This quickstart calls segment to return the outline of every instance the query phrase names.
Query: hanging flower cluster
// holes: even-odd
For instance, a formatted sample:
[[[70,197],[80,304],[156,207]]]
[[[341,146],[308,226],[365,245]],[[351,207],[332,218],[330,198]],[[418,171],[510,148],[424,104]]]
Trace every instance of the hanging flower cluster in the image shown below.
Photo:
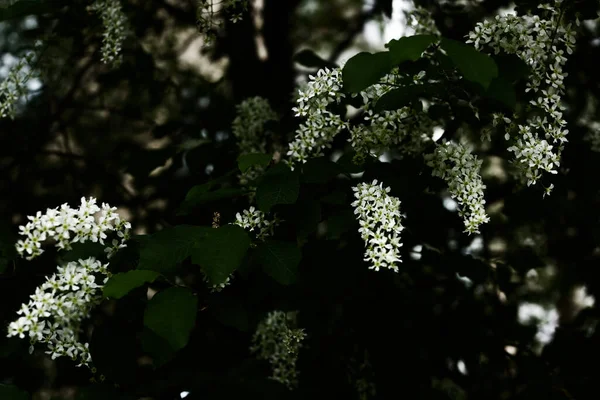
[[[89,9],[99,14],[104,28],[103,36],[102,57],[102,62],[117,67],[122,61],[122,56],[121,52],[123,43],[126,37],[128,28],[128,20],[122,9],[121,0],[97,0],[89,6]]]
[[[263,241],[274,233],[274,229],[280,222],[276,217],[271,221],[268,220],[264,212],[255,209],[252,205],[249,209],[245,210],[241,213],[236,213],[236,219],[234,223],[244,229],[255,233],[257,240]]]
[[[479,232],[478,228],[481,224],[489,222],[489,217],[485,214],[484,186],[480,173],[482,161],[478,159],[472,154],[463,145],[452,142],[446,142],[437,146],[434,153],[425,155],[427,165],[433,168],[432,174],[447,181],[451,197],[459,203],[459,215],[464,218],[465,232],[470,234]]]
[[[563,14],[561,10],[563,0],[555,0],[554,5],[543,4],[538,7],[547,15],[545,19],[537,15],[518,16],[511,14],[504,16],[496,16],[494,20],[488,20],[478,23],[473,31],[469,33],[467,43],[472,43],[478,50],[489,46],[497,55],[500,51],[510,54],[515,54],[529,66],[531,72],[526,91],[531,93],[530,106],[543,114],[529,116],[525,124],[510,124],[505,136],[508,141],[514,135],[514,144],[507,149],[515,154],[515,160],[521,179],[529,185],[535,184],[541,177],[543,171],[555,174],[560,162],[560,155],[568,132],[562,113],[565,107],[560,104],[565,88],[563,67],[567,60],[564,53],[572,54],[575,44],[575,33],[570,24],[564,24],[561,19]]]
[[[272,374],[270,378],[285,385],[290,389],[296,388],[298,381],[298,372],[296,366],[299,351],[302,346],[302,342],[306,337],[304,330],[296,327],[297,312],[287,312],[275,310],[269,313],[264,320],[259,323],[253,336],[250,351],[257,354],[257,358],[268,361],[271,365],[272,369]]]
[[[274,121],[278,120],[278,115],[274,112],[266,99],[258,96],[244,100],[237,107],[237,115],[232,124],[232,131],[238,142],[239,154],[263,153],[267,153],[267,144],[266,139],[265,124],[270,121]],[[264,167],[256,165],[251,167],[239,176],[241,185],[246,185],[262,174]]]
[[[435,23],[435,22],[431,14],[427,9],[420,6],[415,6],[413,9],[405,13],[406,15],[407,25],[415,31],[414,35],[430,35],[441,36],[441,34]]]
[[[33,352],[33,345],[38,342],[46,343],[48,347],[46,353],[51,355],[52,359],[63,356],[69,357],[81,365],[90,366],[91,360],[88,343],[82,343],[78,340],[81,322],[90,316],[90,311],[102,301],[102,287],[110,275],[107,269],[108,264],[104,264],[92,257],[87,259],[69,263],[63,267],[57,267],[58,272],[47,278],[47,281],[37,288],[27,304],[23,304],[17,314],[22,315],[15,321],[10,323],[8,329],[8,337],[17,336],[21,338],[29,337],[31,343],[30,352]]]
[[[225,15],[233,23],[240,21],[243,17],[243,13],[248,10],[249,0],[198,0],[198,5],[196,13],[197,19],[197,27],[200,33],[204,35],[205,44],[210,44],[216,37],[216,32],[223,26],[225,19]]]
[[[121,248],[126,247],[125,241],[129,240],[131,224],[121,219],[115,208],[103,203],[101,208],[96,205],[96,199],[91,197],[87,200],[82,197],[79,209],[73,209],[66,203],[59,208],[48,209],[44,215],[40,210],[33,216],[28,216],[29,223],[19,227],[20,235],[25,236],[25,240],[19,240],[16,245],[17,252],[28,261],[42,254],[44,250],[41,247],[42,243],[52,240],[56,242],[56,247],[68,251],[73,243],[90,241],[104,244],[104,240],[108,237],[107,233],[115,232],[118,237],[113,239],[110,246],[106,247],[105,251],[109,258]]]
[[[343,121],[341,117],[326,108],[333,103],[339,103],[344,96],[342,92],[342,79],[341,68],[331,69],[325,68],[319,70],[316,76],[310,76],[308,85],[298,93],[297,107],[292,109],[298,117],[306,117],[306,121],[300,125],[296,132],[296,136],[294,140],[289,146],[287,163],[292,169],[296,163],[305,163],[309,158],[323,155],[322,151],[331,145],[334,137],[343,129],[348,127],[347,122]]]
[[[10,117],[14,119],[16,111],[16,105],[18,101],[27,91],[27,84],[29,80],[37,74],[32,66],[36,57],[34,52],[30,52],[22,58],[10,69],[7,77],[0,84],[0,118]]]
[[[375,180],[371,183],[360,183],[353,189],[356,199],[352,204],[358,217],[360,226],[359,231],[367,249],[364,260],[371,264],[369,268],[377,271],[381,268],[388,268],[398,273],[397,262],[401,262],[400,249],[402,245],[400,241],[400,234],[404,228],[401,223],[400,202],[398,198],[388,195],[391,189],[389,187],[383,188],[383,184]]]

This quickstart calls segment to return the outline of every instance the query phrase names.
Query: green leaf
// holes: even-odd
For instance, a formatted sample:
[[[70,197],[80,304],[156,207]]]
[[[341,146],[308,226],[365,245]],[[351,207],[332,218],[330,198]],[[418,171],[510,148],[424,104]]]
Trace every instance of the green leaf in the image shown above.
[[[244,195],[246,191],[239,188],[223,188],[213,191],[209,191],[212,186],[211,182],[206,184],[193,186],[188,192],[177,213],[179,215],[184,215],[189,213],[196,207],[208,203],[230,198],[238,197]]]
[[[306,67],[311,68],[338,68],[337,64],[328,61],[318,56],[313,50],[305,49],[300,51],[293,56],[293,61],[294,61]]]
[[[500,77],[496,77],[491,83],[486,92],[486,96],[500,102],[508,107],[512,110],[515,108],[517,99],[516,98],[516,94],[513,85],[508,81]]]
[[[172,349],[176,351],[181,349],[187,345],[191,332],[195,325],[197,309],[197,299],[189,289],[180,287],[171,287],[157,293],[147,304],[144,314],[144,325],[162,338],[165,339]]]
[[[72,245],[72,249],[64,253],[60,257],[63,262],[70,262],[77,261],[81,259],[86,259],[90,257],[101,258],[105,254],[104,250],[107,246],[97,242],[88,241],[83,243],[77,242]]]
[[[119,273],[112,276],[107,282],[103,288],[103,295],[110,298],[118,299],[122,298],[132,290],[141,286],[147,283],[153,282],[160,274],[154,271],[146,270],[134,270],[123,273]]]
[[[258,153],[254,153],[250,154],[243,154],[239,156],[237,160],[240,171],[244,172],[254,165],[257,165],[265,167],[269,165],[272,159],[272,156],[268,154]]]
[[[274,206],[280,204],[294,204],[298,197],[300,187],[298,174],[290,170],[286,167],[280,167],[275,171],[267,171],[257,188],[256,195],[256,201],[260,211],[267,212]]]
[[[455,40],[443,38],[441,42],[441,46],[445,51],[456,67],[467,80],[480,84],[484,89],[488,88],[492,80],[498,76],[498,69],[496,64],[492,58],[486,54],[479,52],[473,47],[464,43]]]
[[[498,67],[500,77],[504,79],[510,83],[514,83],[529,76],[530,72],[530,69],[527,64],[516,55],[512,54],[500,54],[493,57]]]
[[[327,228],[327,233],[326,235],[327,239],[337,239],[341,237],[341,235],[350,230],[356,225],[356,218],[352,210],[344,210],[333,215],[326,220]]]
[[[0,384],[0,399],[5,400],[28,400],[30,397],[28,393],[22,390],[15,386],[11,385]]]
[[[250,238],[243,228],[236,225],[225,225],[215,229],[210,229],[207,235],[198,244],[193,250],[192,259],[193,263],[199,265],[207,277],[211,285],[215,285],[223,283],[241,264],[250,245]]]
[[[171,346],[167,340],[157,334],[152,330],[144,326],[141,337],[141,342],[143,351],[152,357],[154,367],[157,368],[172,360],[177,351],[171,347]]]
[[[165,273],[173,272],[174,268],[181,262],[191,255],[192,251],[212,228],[199,226],[180,225],[170,228],[168,228],[151,235],[142,242],[140,252],[140,259],[137,270],[150,270]]]
[[[301,260],[301,252],[295,243],[269,240],[259,245],[256,250],[256,259],[261,264],[264,272],[283,285],[290,285],[296,281],[298,270],[298,266]]]
[[[356,154],[353,150],[346,152],[338,159],[337,163],[345,172],[350,173],[359,173],[365,171],[365,164],[356,164],[354,161]]]
[[[380,79],[390,72],[392,68],[389,52],[370,53],[366,52],[361,52],[348,60],[342,70],[343,85],[346,92],[357,93],[380,81]]]
[[[298,203],[296,209],[295,216],[298,238],[301,239],[308,237],[312,233],[316,231],[318,225],[321,220],[321,204],[316,200],[305,200]]]
[[[386,110],[397,110],[410,104],[425,95],[429,96],[439,91],[443,86],[439,84],[424,84],[422,85],[410,85],[389,91],[379,98],[375,106],[375,112],[380,112]]]
[[[325,157],[319,157],[315,158],[312,158],[302,165],[303,181],[307,183],[325,183],[343,173],[343,169],[337,164]]]
[[[385,46],[389,48],[391,64],[397,65],[405,61],[415,61],[419,59],[424,51],[437,39],[435,35],[413,35],[415,36],[404,37],[392,40]]]
[[[7,7],[0,6],[0,21],[3,21],[17,18],[21,18],[30,15],[37,15],[60,10],[61,3],[56,1],[30,0],[20,0]]]

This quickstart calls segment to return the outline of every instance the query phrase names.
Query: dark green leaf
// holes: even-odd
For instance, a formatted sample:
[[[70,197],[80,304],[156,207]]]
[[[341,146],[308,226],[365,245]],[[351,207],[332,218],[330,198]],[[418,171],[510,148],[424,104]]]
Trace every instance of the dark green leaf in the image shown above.
[[[392,90],[383,95],[377,102],[375,108],[375,112],[378,112],[386,110],[396,110],[406,106],[424,96],[430,96],[441,90],[443,86],[439,84],[425,84],[423,85],[408,85],[404,87]]]
[[[353,93],[357,93],[380,81],[380,79],[390,72],[392,66],[389,52],[370,53],[366,52],[361,52],[347,61],[342,70],[343,83],[345,91]]]
[[[315,200],[305,200],[298,203],[296,210],[296,218],[297,234],[300,239],[305,238],[312,233],[316,231],[318,223],[321,221],[321,206],[319,202]]]
[[[516,94],[513,86],[510,82],[500,77],[496,77],[491,83],[486,92],[486,96],[500,102],[511,109],[511,110],[515,108],[517,99],[516,98]]]
[[[0,399],[5,400],[28,400],[30,397],[28,393],[22,390],[15,386],[11,385],[0,384]]]
[[[420,58],[423,52],[436,40],[436,36],[432,35],[413,35],[415,36],[404,37],[392,40],[385,46],[389,48],[391,64],[397,65],[405,61],[415,61]]]
[[[268,166],[272,159],[272,156],[268,154],[258,153],[254,153],[250,154],[244,154],[239,156],[237,160],[240,171],[244,172],[254,165],[264,166],[264,167]]]
[[[250,239],[245,230],[236,225],[225,225],[215,229],[210,229],[205,238],[203,238],[193,250],[192,259],[193,263],[199,265],[207,277],[211,285],[217,285],[223,283],[241,264],[250,245]]]
[[[239,188],[223,188],[213,191],[209,191],[210,186],[207,184],[193,186],[186,196],[178,211],[178,215],[185,215],[192,211],[196,207],[208,203],[220,200],[237,197],[244,195],[246,191]]]
[[[141,286],[146,283],[153,282],[160,274],[154,271],[146,270],[133,270],[123,273],[119,273],[112,276],[107,282],[103,288],[103,294],[107,297],[117,299],[121,298],[127,294],[132,290]]]
[[[187,345],[192,330],[196,322],[197,304],[198,300],[189,289],[180,287],[171,287],[157,293],[147,304],[144,314],[144,325],[162,338],[166,340],[170,347],[176,351],[181,349]]]
[[[340,238],[340,236],[354,227],[356,223],[356,219],[354,214],[352,210],[343,210],[327,219],[327,233],[326,235],[327,239],[336,239]]]
[[[513,54],[503,54],[499,55],[495,55],[493,58],[497,65],[499,72],[498,71],[499,76],[510,83],[514,83],[529,76],[530,70],[526,63],[517,56]]]
[[[105,254],[104,249],[108,246],[96,242],[86,241],[88,242],[81,243],[77,242],[72,245],[72,249],[67,252],[63,253],[60,257],[63,262],[68,262],[77,261],[81,259],[86,259],[90,257],[101,258]]]
[[[176,353],[176,349],[172,348],[168,341],[154,332],[154,331],[144,326],[141,337],[141,342],[143,351],[152,357],[154,367],[157,368],[163,365],[172,359]]]
[[[303,176],[303,181],[309,183],[325,183],[334,178],[343,172],[342,168],[337,164],[325,157],[311,158],[304,164],[302,166]]]
[[[145,239],[141,246],[140,255],[140,260],[137,269],[142,270],[150,270],[162,273],[172,272],[177,264],[181,262],[191,255],[193,249],[197,246],[199,242],[212,228],[206,227],[181,225],[165,229],[152,235]]]
[[[498,69],[496,64],[492,58],[486,54],[478,51],[473,47],[464,43],[455,40],[443,38],[441,42],[441,46],[446,52],[448,56],[466,80],[478,83],[485,89],[488,88],[492,80],[498,76]]]
[[[359,173],[365,171],[365,164],[358,164],[354,162],[356,154],[353,150],[346,152],[338,159],[337,163],[342,169],[344,171],[348,173]]]
[[[301,260],[301,253],[296,244],[294,243],[279,241],[266,241],[258,246],[256,250],[256,258],[266,273],[281,284],[286,285],[292,284],[296,281],[298,266]]]
[[[300,51],[293,56],[293,60],[298,63],[306,67],[313,68],[337,68],[337,65],[326,60],[317,55],[313,50],[305,49]]]
[[[277,168],[277,171],[268,171],[264,176],[257,188],[256,195],[256,201],[260,210],[267,213],[274,205],[283,204],[294,204],[298,197],[300,185],[297,173],[290,170],[287,167],[283,166]]]
[[[347,194],[341,191],[335,191],[326,195],[321,198],[321,202],[328,204],[338,205],[342,205],[347,204]]]

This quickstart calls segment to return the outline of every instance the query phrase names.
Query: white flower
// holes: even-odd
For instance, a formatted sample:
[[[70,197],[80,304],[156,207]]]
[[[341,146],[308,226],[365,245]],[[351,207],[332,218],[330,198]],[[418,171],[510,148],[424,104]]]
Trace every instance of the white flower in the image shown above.
[[[343,121],[341,117],[327,110],[328,106],[334,102],[338,103],[346,96],[341,92],[342,85],[341,68],[330,69],[325,68],[319,70],[316,76],[309,76],[309,81],[305,89],[298,92],[298,107],[293,109],[297,116],[306,117],[306,121],[296,130],[296,136],[293,142],[289,144],[287,164],[292,168],[297,164],[306,162],[309,158],[322,155],[323,150],[331,145],[334,137],[343,129],[348,127],[347,122]]]
[[[472,233],[479,233],[478,227],[482,224],[489,222],[489,217],[485,214],[484,186],[479,172],[482,163],[463,146],[452,142],[444,142],[436,147],[435,153],[424,155],[428,165],[433,168],[432,175],[439,177],[447,181],[451,195],[459,204],[459,215],[464,218],[465,232]]]
[[[39,211],[33,216],[28,216],[29,222],[24,226],[19,226],[20,234],[26,238],[17,242],[15,247],[19,254],[30,260],[42,254],[41,243],[51,240],[56,241],[56,246],[60,249],[70,249],[72,243],[90,241],[104,244],[108,231],[114,231],[121,240],[113,239],[112,246],[106,248],[109,257],[115,254],[117,250],[126,246],[125,242],[129,239],[131,226],[129,222],[121,220],[115,208],[103,203],[102,208],[98,207],[94,198],[82,198],[80,208],[76,210],[71,208],[67,204],[63,204],[59,209],[48,209],[44,215]],[[99,215],[96,221],[95,215]]]
[[[50,350],[46,352],[54,359],[61,356],[68,356],[84,365],[89,366],[91,361],[87,343],[83,344],[77,340],[81,322],[89,317],[91,309],[102,301],[101,291],[103,286],[96,283],[96,276],[107,276],[108,272],[106,268],[108,264],[104,264],[92,257],[87,259],[69,263],[62,267],[57,268],[58,272],[50,277],[30,296],[30,300],[27,304],[23,304],[17,313],[20,317],[15,321],[10,323],[8,329],[8,337],[17,336],[24,338],[28,335],[32,344],[39,342],[46,342]]]
[[[306,336],[303,330],[296,327],[296,320],[297,312],[287,312],[275,310],[269,313],[264,320],[260,322],[253,336],[252,341],[251,352],[256,353],[258,358],[269,361],[273,372],[270,378],[283,384],[292,389],[298,385],[298,372],[296,368],[298,353],[302,346],[302,342]]]
[[[372,264],[369,268],[377,271],[381,268],[388,268],[398,273],[398,267],[396,263],[401,262],[400,249],[402,245],[400,241],[400,233],[404,228],[401,223],[400,206],[400,200],[387,194],[392,189],[388,187],[384,189],[382,184],[375,180],[371,183],[360,183],[353,189],[356,200],[352,203],[360,225],[359,232],[367,248],[364,260]]]
[[[268,220],[264,212],[255,209],[252,205],[249,209],[245,210],[241,213],[236,213],[236,220],[234,224],[239,226],[246,230],[255,234],[258,240],[263,241],[268,237],[273,235],[273,230],[280,222],[276,217],[271,221]]]
[[[117,67],[122,61],[122,44],[126,37],[128,28],[128,22],[127,18],[123,12],[120,0],[95,0],[93,4],[88,7],[99,14],[103,24],[104,30],[103,35],[102,58],[103,62]]]

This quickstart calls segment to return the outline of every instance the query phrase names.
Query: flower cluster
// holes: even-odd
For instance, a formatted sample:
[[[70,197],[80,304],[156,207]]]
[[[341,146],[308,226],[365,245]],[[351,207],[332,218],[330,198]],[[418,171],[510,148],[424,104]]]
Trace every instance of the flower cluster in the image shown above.
[[[245,210],[241,213],[236,213],[236,220],[234,223],[242,228],[255,233],[257,240],[263,241],[268,237],[273,235],[274,228],[281,222],[276,217],[271,221],[268,220],[264,212],[255,209],[252,205],[249,209]]]
[[[26,55],[17,62],[10,70],[7,77],[0,84],[0,118],[10,117],[14,119],[16,110],[15,107],[17,102],[27,91],[27,84],[30,79],[36,75],[36,73],[32,66],[35,59],[35,53],[31,52]]]
[[[432,175],[439,177],[447,181],[451,197],[459,203],[459,215],[464,218],[465,232],[470,234],[479,232],[478,228],[481,224],[489,222],[489,218],[485,212],[484,186],[480,174],[482,161],[478,159],[472,154],[463,145],[452,142],[446,142],[437,146],[433,154],[425,155],[427,165],[433,168]]]
[[[267,148],[265,126],[266,122],[278,120],[278,115],[274,112],[266,99],[257,96],[245,100],[237,106],[237,115],[232,124],[232,131],[238,142],[238,146],[240,154],[263,153],[267,153]],[[262,174],[264,168],[260,166],[253,166],[239,176],[241,185],[245,185],[252,181]]]
[[[103,62],[117,67],[122,61],[122,44],[126,37],[128,28],[128,21],[126,16],[123,12],[120,0],[97,0],[88,8],[92,11],[97,12],[100,16],[104,29],[103,35],[102,58]]]
[[[496,16],[494,20],[487,20],[478,24],[473,31],[469,33],[467,43],[472,43],[478,49],[488,46],[497,54],[501,52],[515,54],[529,66],[531,72],[526,91],[531,93],[530,107],[542,114],[530,116],[523,125],[519,125],[505,135],[509,141],[511,134],[516,134],[515,144],[507,149],[514,153],[517,167],[522,178],[529,185],[535,184],[543,171],[555,173],[554,167],[559,165],[560,156],[568,131],[562,115],[565,107],[560,104],[565,88],[563,67],[567,60],[564,53],[572,54],[575,43],[575,34],[570,24],[564,24],[561,19],[563,14],[561,10],[563,0],[555,0],[554,5],[544,4],[539,6],[548,17],[542,18],[537,15],[518,16],[511,14],[504,16]]]
[[[129,239],[131,224],[121,219],[115,208],[103,203],[101,208],[97,206],[95,198],[82,198],[80,208],[76,210],[71,208],[65,203],[59,208],[48,209],[44,215],[39,211],[33,216],[28,216],[29,223],[19,227],[20,233],[26,239],[17,241],[16,248],[19,254],[29,260],[41,255],[44,250],[40,247],[44,241],[54,240],[59,249],[70,250],[72,243],[89,241],[103,243],[107,238],[107,232],[114,231],[120,239],[114,238],[111,245],[104,249],[109,258],[121,248],[126,247],[125,242]],[[96,214],[100,215],[96,221]]]
[[[404,228],[401,223],[400,202],[398,198],[388,195],[391,189],[389,187],[383,188],[383,184],[375,180],[371,183],[360,183],[353,189],[356,200],[351,204],[358,216],[360,226],[359,231],[367,249],[364,260],[372,265],[368,268],[377,271],[381,268],[388,268],[398,273],[397,262],[401,262],[400,248],[402,244],[400,240],[400,234]]]
[[[290,145],[287,155],[291,158],[285,162],[292,168],[298,163],[305,163],[309,158],[323,155],[322,151],[331,145],[334,137],[343,129],[348,127],[348,123],[342,120],[340,116],[328,110],[328,106],[333,103],[339,103],[344,96],[342,92],[342,79],[341,68],[331,69],[325,68],[319,70],[316,76],[310,76],[308,84],[304,90],[300,90],[297,102],[297,106],[292,109],[299,117],[306,117],[306,121],[300,125],[296,132],[296,137]]]
[[[101,289],[110,275],[107,269],[108,264],[104,264],[92,257],[87,259],[69,263],[62,267],[58,267],[58,272],[47,278],[46,282],[37,288],[27,304],[23,304],[17,313],[21,316],[15,321],[10,323],[8,329],[8,337],[17,336],[21,338],[29,337],[31,343],[30,352],[33,352],[33,345],[38,342],[46,343],[48,347],[47,353],[54,359],[61,356],[68,356],[81,365],[90,366],[91,358],[87,343],[81,343],[78,338],[81,324],[83,320],[89,317],[91,309],[102,301]]]
[[[224,17],[226,14],[230,22],[236,23],[241,20],[244,12],[248,10],[249,0],[223,0],[219,1],[213,0],[199,0],[196,13],[197,23],[197,27],[200,33],[202,33],[206,44],[210,44],[215,39],[217,30],[222,27],[225,19]]]
[[[415,35],[430,35],[441,36],[441,34],[435,23],[435,22],[431,14],[427,9],[420,6],[416,6],[411,10],[406,13],[407,25],[415,31]]]
[[[272,370],[272,375],[270,378],[285,385],[291,390],[298,385],[298,373],[296,366],[299,351],[306,336],[303,330],[296,327],[296,323],[297,312],[276,311],[269,312],[264,320],[259,323],[252,339],[252,344],[250,351],[257,354],[258,359],[267,360],[271,364]]]

